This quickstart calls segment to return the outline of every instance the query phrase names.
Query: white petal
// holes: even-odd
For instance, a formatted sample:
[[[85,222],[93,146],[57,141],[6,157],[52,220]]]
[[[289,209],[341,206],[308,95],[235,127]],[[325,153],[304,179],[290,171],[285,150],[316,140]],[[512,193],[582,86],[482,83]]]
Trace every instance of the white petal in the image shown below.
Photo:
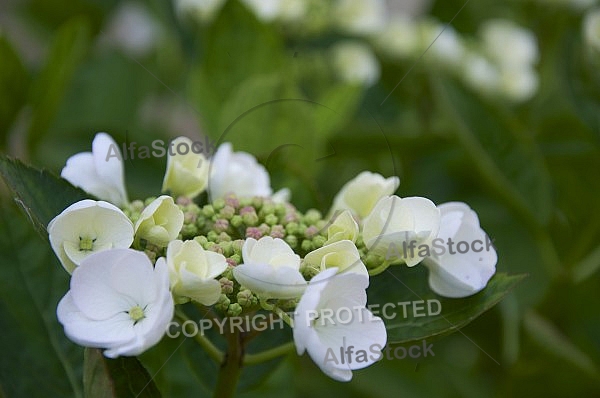
[[[239,265],[233,269],[234,276],[239,283],[256,293],[266,298],[290,299],[300,296],[306,287],[306,282],[298,270],[292,267],[282,266],[275,268],[267,264],[244,263]]]
[[[124,181],[124,169],[122,157],[120,150],[118,146],[111,136],[105,133],[97,133],[92,143],[92,150],[95,168],[98,175],[106,186],[111,187],[114,192],[114,203],[118,205],[123,205],[128,202]],[[119,158],[112,156],[108,158],[111,148],[118,150]]]

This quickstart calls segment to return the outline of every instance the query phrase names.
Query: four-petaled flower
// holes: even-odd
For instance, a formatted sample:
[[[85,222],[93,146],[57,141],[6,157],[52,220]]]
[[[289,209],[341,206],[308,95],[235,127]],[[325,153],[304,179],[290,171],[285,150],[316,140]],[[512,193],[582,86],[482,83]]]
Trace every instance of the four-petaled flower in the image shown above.
[[[69,339],[82,346],[104,348],[104,355],[110,358],[139,355],[160,341],[174,313],[174,304],[169,288],[168,271],[165,264],[158,264],[154,267],[146,255],[142,252],[131,249],[113,249],[100,252],[86,258],[73,273],[70,284],[70,289],[58,304],[57,312],[58,320],[64,327],[65,333]]]
[[[86,199],[72,204],[48,223],[47,229],[51,246],[64,268],[70,273],[89,255],[104,250],[114,248],[127,248],[132,244],[134,237],[133,224],[122,211],[110,203]]]
[[[352,377],[352,370],[359,369],[369,366],[381,357],[372,355],[374,350],[380,350],[385,347],[387,339],[386,329],[382,319],[374,315],[365,307],[367,300],[366,289],[369,283],[369,277],[353,273],[337,274],[337,268],[330,268],[313,277],[296,308],[294,319],[293,336],[298,355],[302,355],[306,351],[325,374],[339,381],[349,381]],[[359,361],[340,361],[339,351],[351,346],[355,352],[362,351],[370,354]]]

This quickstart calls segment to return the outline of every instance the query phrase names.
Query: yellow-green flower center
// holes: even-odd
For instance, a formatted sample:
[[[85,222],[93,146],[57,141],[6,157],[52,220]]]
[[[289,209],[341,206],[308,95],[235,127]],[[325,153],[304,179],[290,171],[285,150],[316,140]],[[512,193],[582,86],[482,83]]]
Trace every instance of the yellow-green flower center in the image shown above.
[[[141,307],[136,305],[129,310],[129,314],[132,320],[136,323],[145,317],[144,311]]]
[[[87,237],[79,237],[79,250],[82,251],[91,251],[93,250],[94,242],[97,240]]]

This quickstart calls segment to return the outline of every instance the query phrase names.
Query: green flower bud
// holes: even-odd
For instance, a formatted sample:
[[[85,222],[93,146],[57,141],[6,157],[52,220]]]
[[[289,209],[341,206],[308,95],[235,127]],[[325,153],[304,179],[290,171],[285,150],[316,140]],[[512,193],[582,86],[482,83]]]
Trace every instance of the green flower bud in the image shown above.
[[[215,209],[210,205],[204,205],[202,209],[202,214],[206,217],[212,217],[215,213]]]
[[[313,225],[317,223],[318,221],[322,219],[322,215],[318,210],[314,209],[309,209],[306,213],[303,219],[304,223],[308,225]]]
[[[247,289],[244,289],[237,293],[237,301],[242,307],[246,308],[252,306],[253,302],[253,295],[251,291]]]
[[[298,239],[296,236],[292,235],[287,235],[284,239],[289,246],[294,249],[298,246]]]
[[[242,252],[242,248],[245,242],[243,239],[237,239],[232,242],[232,246],[234,254],[237,254],[241,256]]]
[[[308,252],[312,250],[313,249],[313,245],[311,241],[306,239],[302,241],[301,245],[301,249],[306,252]]]
[[[193,239],[197,242],[204,248],[207,248],[205,247],[208,242],[208,239],[204,236],[197,236]]]
[[[325,243],[327,240],[324,236],[318,235],[312,239],[313,244],[315,249],[319,248],[325,245]]]
[[[222,294],[229,294],[233,293],[234,289],[234,282],[224,277],[218,280],[221,285],[221,290]]]
[[[235,215],[235,208],[231,206],[227,205],[219,212],[220,217],[229,220]]]
[[[265,216],[265,223],[272,226],[278,223],[278,217],[274,214],[269,214]]]
[[[298,223],[294,222],[289,222],[285,227],[287,234],[297,234],[298,230]]]
[[[234,254],[230,256],[229,259],[233,261],[236,265],[241,263],[242,259],[242,256],[239,254]]]
[[[259,220],[259,219],[258,215],[254,212],[247,212],[242,215],[242,219],[244,223],[248,226],[254,226],[258,224]]]
[[[243,221],[242,216],[238,215],[235,215],[231,218],[230,223],[231,225],[236,228],[242,225]]]
[[[214,200],[212,204],[215,211],[219,211],[224,208],[226,204],[224,199],[220,198],[219,198],[215,200]]]
[[[235,317],[241,314],[243,310],[243,309],[241,305],[237,303],[235,303],[228,306],[227,315],[231,317]]]
[[[211,242],[216,242],[218,238],[218,234],[216,231],[212,230],[207,233],[207,239]]]
[[[229,298],[224,294],[221,294],[221,295],[215,306],[216,309],[222,311],[222,312],[226,312],[231,302]]]

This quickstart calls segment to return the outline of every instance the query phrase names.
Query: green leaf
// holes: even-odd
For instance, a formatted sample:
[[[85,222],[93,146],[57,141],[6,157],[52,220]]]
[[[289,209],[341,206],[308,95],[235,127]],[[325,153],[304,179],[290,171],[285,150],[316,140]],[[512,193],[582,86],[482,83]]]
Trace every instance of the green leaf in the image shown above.
[[[83,374],[85,398],[93,398],[160,397],[161,395],[150,375],[138,360],[134,357],[120,357],[116,359],[105,358],[99,349],[90,348],[86,348],[84,356],[84,376]]]
[[[30,102],[32,106],[32,118],[28,134],[28,149],[34,150],[52,123],[69,85],[79,65],[82,61],[90,44],[90,29],[88,21],[80,17],[76,17],[63,24],[54,37],[46,63],[32,85],[30,95]]]
[[[388,331],[388,343],[406,343],[449,334],[463,327],[491,308],[510,292],[526,275],[516,275],[512,276],[502,273],[495,274],[484,290],[470,297],[458,299],[445,298],[437,295],[429,288],[426,268],[422,266],[409,268],[402,266],[391,266],[386,272],[371,278],[371,285],[368,290],[369,305],[380,305],[375,309],[384,320]],[[428,304],[428,300],[438,300],[441,311],[436,315],[422,315],[427,313],[435,314],[438,310],[438,304],[433,301]],[[413,311],[413,302],[422,302],[417,304],[416,317]],[[391,303],[385,312],[383,306],[387,303]],[[404,306],[399,303],[410,302]],[[429,313],[428,305],[432,307]]]
[[[552,190],[551,181],[543,159],[538,148],[527,132],[512,124],[507,115],[500,115],[499,110],[494,108],[476,95],[450,80],[432,79],[441,108],[451,117],[457,126],[456,131],[457,137],[463,148],[472,159],[475,167],[491,188],[525,219],[543,225],[548,223],[552,210]]]
[[[336,85],[326,90],[319,99],[318,102],[325,106],[317,108],[317,114],[316,118],[317,130],[320,137],[329,137],[338,132],[347,123],[351,120],[359,104],[364,88],[358,85]]]
[[[48,244],[37,236],[16,208],[0,201],[0,328],[2,335],[0,342],[0,389],[9,397],[83,397],[81,381],[82,373],[83,350],[67,339],[56,317],[56,307],[60,299],[68,289],[69,277],[55,257]]]
[[[536,343],[547,351],[577,367],[591,376],[597,378],[599,374],[593,360],[584,352],[580,349],[552,323],[543,317],[532,311],[526,314],[524,318],[524,326],[529,335]]]
[[[0,72],[0,149],[4,148],[6,144],[6,135],[17,114],[26,101],[29,79],[28,74],[17,54],[6,37],[0,32]]]
[[[91,197],[83,191],[74,187],[65,180],[57,177],[46,170],[39,170],[24,164],[19,160],[0,155],[0,175],[13,192],[17,203],[25,212],[33,226],[41,233],[45,234],[45,229],[49,221],[70,205],[80,200]]]

